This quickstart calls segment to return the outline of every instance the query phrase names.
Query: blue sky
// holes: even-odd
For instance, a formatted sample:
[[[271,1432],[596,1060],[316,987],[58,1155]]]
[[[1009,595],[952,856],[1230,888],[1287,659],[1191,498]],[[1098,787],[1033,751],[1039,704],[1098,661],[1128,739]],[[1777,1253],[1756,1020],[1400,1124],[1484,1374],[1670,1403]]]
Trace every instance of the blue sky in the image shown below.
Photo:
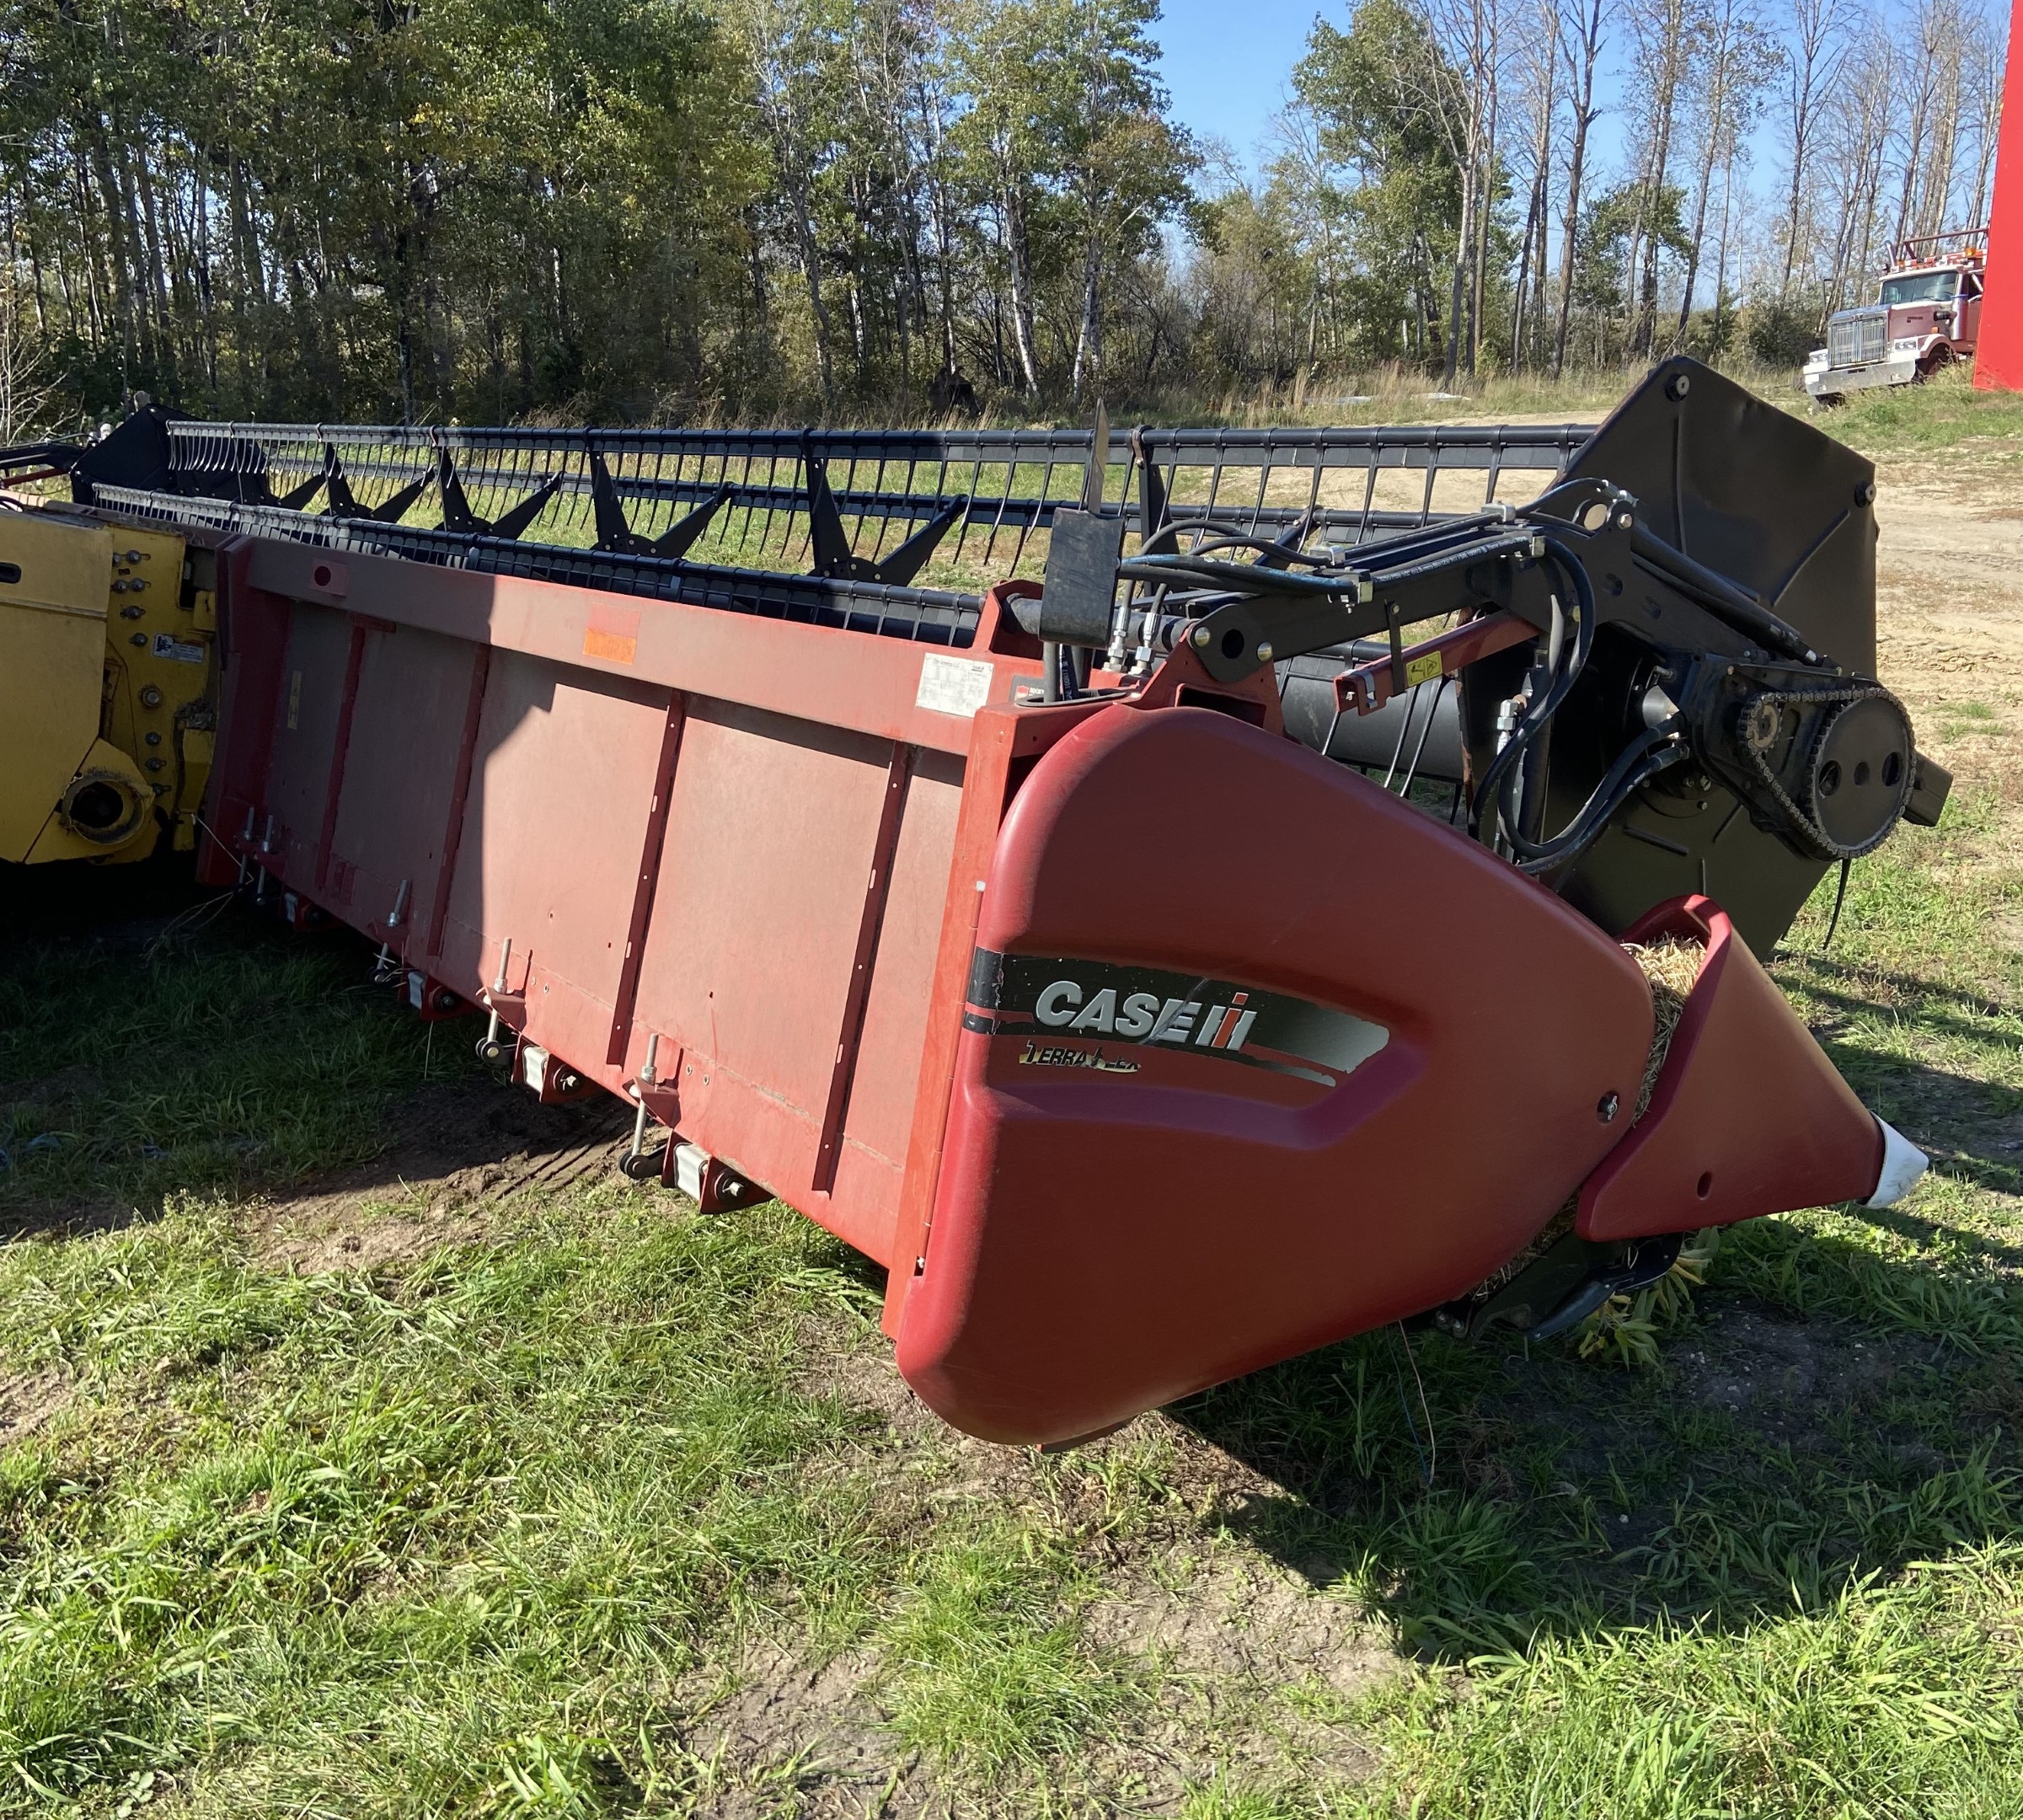
[[[1317,0],[1164,0],[1162,19],[1155,29],[1163,51],[1161,70],[1171,92],[1174,117],[1196,132],[1225,139],[1246,166],[1256,169],[1258,146],[1269,134],[1272,115],[1283,105],[1291,73],[1317,13],[1340,24],[1348,13],[1343,0],[1318,5]]]
[[[1173,118],[1197,133],[1225,140],[1248,170],[1261,171],[1260,149],[1271,134],[1272,120],[1289,99],[1290,77],[1316,16],[1344,26],[1351,12],[1348,0],[1165,0],[1154,35],[1162,49],[1160,69],[1170,92]],[[1604,51],[1599,97],[1604,109],[1591,142],[1592,151],[1607,166],[1620,152],[1623,131],[1615,108],[1617,48]],[[1764,165],[1768,118],[1756,134],[1758,167]]]

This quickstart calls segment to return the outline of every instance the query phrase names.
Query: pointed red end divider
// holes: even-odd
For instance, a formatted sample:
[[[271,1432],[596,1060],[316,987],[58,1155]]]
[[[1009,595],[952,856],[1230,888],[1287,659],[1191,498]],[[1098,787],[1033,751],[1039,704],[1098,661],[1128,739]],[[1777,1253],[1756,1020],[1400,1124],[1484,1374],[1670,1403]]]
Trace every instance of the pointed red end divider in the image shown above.
[[[1705,956],[1672,1041],[1650,1107],[1630,1135],[1598,1164],[1579,1192],[1576,1230],[1590,1239],[1612,1239],[1695,1229],[1763,1215],[1868,1197],[1876,1189],[1882,1164],[1882,1133],[1714,901],[1695,895],[1656,907],[1624,936],[1625,942],[1645,944],[1672,937],[1705,943]]]

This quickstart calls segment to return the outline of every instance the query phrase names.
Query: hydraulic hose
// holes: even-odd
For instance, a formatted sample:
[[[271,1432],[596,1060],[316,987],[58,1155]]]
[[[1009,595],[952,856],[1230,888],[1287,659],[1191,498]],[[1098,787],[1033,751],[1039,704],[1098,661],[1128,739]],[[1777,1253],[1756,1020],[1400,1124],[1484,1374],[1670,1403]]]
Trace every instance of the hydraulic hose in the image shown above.
[[[1581,616],[1568,660],[1489,767],[1474,800],[1473,821],[1478,837],[1484,816],[1493,805],[1516,864],[1527,874],[1547,871],[1576,856],[1597,838],[1623,800],[1656,774],[1688,757],[1688,748],[1669,725],[1647,731],[1625,747],[1565,829],[1547,839],[1534,842],[1523,831],[1521,762],[1528,748],[1567,697],[1592,651],[1597,615],[1595,599],[1583,565],[1558,539],[1547,538],[1544,549],[1576,596]]]
[[[1500,801],[1503,782],[1536,736],[1561,706],[1582,672],[1593,645],[1598,611],[1592,589],[1582,565],[1561,541],[1549,536],[1542,540],[1545,554],[1571,587],[1577,603],[1578,618],[1575,637],[1563,666],[1490,764],[1471,805],[1470,834],[1480,839],[1485,814]]]
[[[1669,725],[1647,731],[1623,750],[1586,802],[1560,833],[1544,842],[1533,842],[1520,831],[1521,811],[1516,798],[1520,778],[1515,771],[1507,772],[1500,800],[1504,830],[1519,869],[1529,874],[1547,870],[1576,856],[1597,838],[1622,801],[1653,777],[1689,756],[1689,748]]]

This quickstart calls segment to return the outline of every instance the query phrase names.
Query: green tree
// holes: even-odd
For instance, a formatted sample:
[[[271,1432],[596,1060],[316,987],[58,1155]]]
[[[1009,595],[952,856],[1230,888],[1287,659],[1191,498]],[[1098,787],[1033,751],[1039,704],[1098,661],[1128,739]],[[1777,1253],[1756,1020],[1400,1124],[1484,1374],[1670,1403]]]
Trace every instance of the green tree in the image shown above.
[[[1461,81],[1421,14],[1404,0],[1361,0],[1345,30],[1317,20],[1294,75],[1294,91],[1317,122],[1319,148],[1341,174],[1328,182],[1334,215],[1346,230],[1351,271],[1341,287],[1358,294],[1351,314],[1384,324],[1410,318],[1412,351],[1430,367],[1449,366],[1455,322],[1442,311],[1438,272],[1457,270],[1464,254],[1464,173],[1453,153],[1453,132],[1426,97],[1451,90]],[[1382,331],[1372,339],[1379,345],[1390,338]]]
[[[1164,118],[1165,94],[1152,72],[1157,53],[1148,32],[1158,16],[1156,0],[987,0],[964,14],[955,56],[960,89],[968,106],[957,132],[977,186],[994,203],[1010,293],[1020,381],[1029,393],[1040,389],[1041,361],[1036,333],[1041,290],[1047,278],[1074,276],[1068,384],[1074,397],[1100,378],[1109,282],[1116,268],[1153,250],[1161,226],[1183,209],[1198,157],[1187,136]]]

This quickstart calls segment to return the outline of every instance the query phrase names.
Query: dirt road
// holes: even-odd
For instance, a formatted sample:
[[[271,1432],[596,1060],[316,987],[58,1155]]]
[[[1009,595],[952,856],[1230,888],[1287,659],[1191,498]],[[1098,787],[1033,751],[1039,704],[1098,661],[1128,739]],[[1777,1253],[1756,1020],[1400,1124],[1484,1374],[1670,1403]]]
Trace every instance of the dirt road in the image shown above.
[[[2016,777],[2014,713],[2023,702],[2023,453],[1957,452],[1940,460],[1878,462],[1880,677],[1907,702],[1918,727],[1920,744],[1969,787],[1994,790],[2010,824],[2023,792]]]

